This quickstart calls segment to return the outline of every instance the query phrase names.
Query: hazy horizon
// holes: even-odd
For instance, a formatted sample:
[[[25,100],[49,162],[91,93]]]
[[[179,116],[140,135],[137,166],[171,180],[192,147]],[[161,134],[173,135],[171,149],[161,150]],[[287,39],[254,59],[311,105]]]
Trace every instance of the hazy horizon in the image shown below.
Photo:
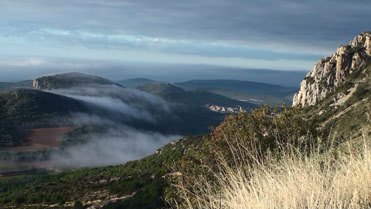
[[[104,0],[58,1],[35,0],[31,3],[26,0],[2,0],[0,4],[0,80],[5,81],[30,79],[45,74],[60,72],[84,72],[101,75],[105,77],[122,79],[137,77],[146,77],[159,80],[185,80],[198,77],[223,78],[232,78],[237,77],[241,80],[250,80],[247,76],[240,72],[244,69],[264,69],[308,72],[319,59],[335,51],[337,46],[347,44],[350,39],[369,28],[371,2],[336,0],[299,2],[290,0],[272,1],[274,0],[260,1],[190,0],[185,2],[164,0],[154,2],[147,0],[131,1]],[[217,68],[228,69],[239,69],[219,73]],[[200,66],[196,71],[194,66]],[[296,86],[298,81],[293,80]],[[204,65],[208,70],[203,69]]]
[[[13,82],[27,80],[32,80],[41,76],[72,72],[78,72],[96,75],[109,79],[113,81],[117,81],[138,78],[144,78],[164,82],[180,82],[197,79],[206,80],[215,80],[219,79],[234,80],[239,80],[257,82],[267,83],[285,86],[298,87],[301,81],[307,72],[301,71],[287,71],[264,69],[249,69],[207,65],[185,65],[155,64],[148,65],[140,64],[124,64],[112,63],[105,65],[107,63],[97,63],[99,64],[81,66],[77,69],[73,68],[59,68],[35,67],[26,72],[19,73],[18,67],[10,68],[5,72],[0,70],[0,82]]]

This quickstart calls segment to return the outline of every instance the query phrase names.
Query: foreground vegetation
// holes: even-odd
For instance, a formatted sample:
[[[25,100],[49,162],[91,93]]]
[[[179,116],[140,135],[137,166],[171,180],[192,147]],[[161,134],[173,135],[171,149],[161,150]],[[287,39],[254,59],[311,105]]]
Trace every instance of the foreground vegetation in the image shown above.
[[[289,148],[281,152],[269,155],[265,160],[261,160],[258,152],[253,152],[246,150],[240,145],[231,145],[230,150],[241,150],[235,153],[234,159],[255,159],[255,161],[236,161],[232,166],[224,155],[219,155],[217,166],[218,170],[210,169],[211,177],[207,178],[203,177],[194,179],[197,184],[190,188],[183,184],[178,184],[180,200],[173,205],[179,208],[207,208],[211,209],[228,208],[234,209],[243,208],[336,208],[371,208],[371,137],[363,135],[363,146],[354,146],[347,142],[347,152],[341,152],[338,148],[325,153],[320,152],[320,147],[307,154],[297,150],[292,146],[282,145]]]

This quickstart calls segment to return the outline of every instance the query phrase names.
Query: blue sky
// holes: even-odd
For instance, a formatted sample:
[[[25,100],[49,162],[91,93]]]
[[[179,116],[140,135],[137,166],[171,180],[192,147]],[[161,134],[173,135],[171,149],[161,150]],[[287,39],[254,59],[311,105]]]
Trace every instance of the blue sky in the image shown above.
[[[93,62],[113,63],[149,63],[189,65],[211,65],[243,68],[309,71],[319,58],[330,55],[340,44],[346,44],[356,35],[371,28],[371,0],[313,0],[309,1],[285,0],[140,0],[31,0],[0,0],[0,69],[26,70],[36,66],[51,68],[65,66],[72,70]]]

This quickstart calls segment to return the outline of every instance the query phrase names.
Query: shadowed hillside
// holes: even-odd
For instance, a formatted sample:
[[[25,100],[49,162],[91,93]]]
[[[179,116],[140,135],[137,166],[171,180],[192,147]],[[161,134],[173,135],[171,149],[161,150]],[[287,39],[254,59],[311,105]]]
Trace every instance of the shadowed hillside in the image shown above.
[[[258,106],[250,103],[235,100],[216,94],[207,91],[197,90],[189,90],[187,91],[168,83],[158,83],[156,84],[148,84],[142,85],[137,87],[138,89],[161,97],[168,101],[179,104],[193,105],[198,106],[203,106],[208,104],[212,104],[224,106],[241,106],[249,110]]]

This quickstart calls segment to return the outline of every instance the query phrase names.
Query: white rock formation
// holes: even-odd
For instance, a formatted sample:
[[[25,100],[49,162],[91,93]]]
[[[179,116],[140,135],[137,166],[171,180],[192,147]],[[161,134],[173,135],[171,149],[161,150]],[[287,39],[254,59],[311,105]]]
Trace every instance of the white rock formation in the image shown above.
[[[340,46],[331,57],[326,57],[322,59],[316,64],[311,72],[309,72],[301,83],[300,91],[294,95],[293,102],[293,106],[301,105],[304,106],[313,105],[320,101],[346,80],[353,71],[359,68],[364,64],[367,57],[371,56],[371,32],[365,32],[355,37],[347,46]]]

